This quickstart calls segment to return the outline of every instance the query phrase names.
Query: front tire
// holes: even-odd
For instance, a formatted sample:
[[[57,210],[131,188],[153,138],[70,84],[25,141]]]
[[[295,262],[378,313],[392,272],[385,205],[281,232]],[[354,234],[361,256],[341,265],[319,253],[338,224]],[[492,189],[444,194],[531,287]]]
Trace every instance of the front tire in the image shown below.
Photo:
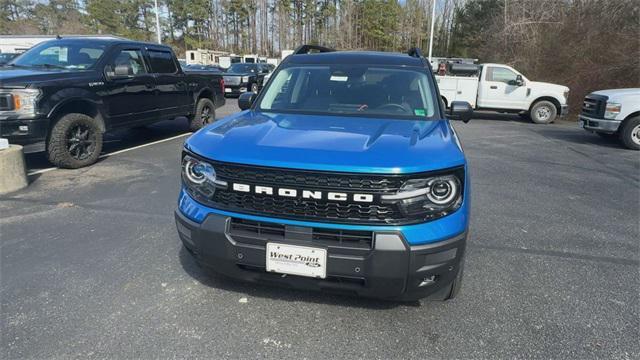
[[[557,115],[557,109],[553,103],[545,100],[542,100],[535,103],[532,107],[529,115],[532,121],[537,124],[547,124],[551,123],[556,119]]]
[[[189,122],[189,127],[190,131],[194,132],[209,124],[214,122],[216,120],[215,115],[215,107],[214,102],[207,98],[202,98],[198,100],[195,113]]]
[[[624,122],[620,131],[620,139],[624,146],[630,149],[636,150],[640,150],[640,116],[636,116],[625,121]]]
[[[55,123],[51,130],[46,146],[48,160],[57,167],[74,169],[90,165],[96,162],[102,149],[102,143],[103,139],[101,130],[97,120],[87,115],[76,113],[71,113],[63,116]]]

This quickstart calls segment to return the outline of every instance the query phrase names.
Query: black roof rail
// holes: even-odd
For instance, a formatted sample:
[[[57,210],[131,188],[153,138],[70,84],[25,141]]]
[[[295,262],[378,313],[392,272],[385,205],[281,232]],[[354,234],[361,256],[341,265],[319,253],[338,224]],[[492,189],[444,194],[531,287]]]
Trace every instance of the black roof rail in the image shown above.
[[[295,50],[293,54],[295,55],[308,54],[312,52],[318,52],[322,53],[327,52],[333,52],[337,50],[330,48],[316,45],[312,45],[306,44],[300,46]]]
[[[413,47],[408,50],[407,54],[412,57],[422,58],[423,56],[421,49],[416,47]]]

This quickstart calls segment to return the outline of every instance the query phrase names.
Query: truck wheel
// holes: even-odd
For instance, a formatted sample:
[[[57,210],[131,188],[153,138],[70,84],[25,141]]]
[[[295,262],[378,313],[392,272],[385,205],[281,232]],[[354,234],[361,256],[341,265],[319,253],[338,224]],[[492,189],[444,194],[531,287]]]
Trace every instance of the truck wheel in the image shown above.
[[[256,93],[257,95],[258,91],[258,85],[257,83],[253,83],[251,86],[251,92]]]
[[[216,120],[215,115],[215,108],[214,104],[210,99],[206,98],[202,98],[198,100],[196,108],[196,112],[189,122],[189,127],[190,131],[194,132],[211,123]]]
[[[557,114],[557,110],[554,104],[549,101],[543,100],[535,103],[531,109],[530,114],[531,119],[534,123],[539,124],[549,124],[555,120]]]
[[[636,116],[625,121],[620,131],[620,140],[627,148],[635,150],[640,150],[640,116]]]
[[[63,116],[58,120],[52,128],[48,139],[46,148],[48,159],[51,163],[61,168],[78,168],[90,165],[96,162],[102,149],[103,135],[97,120],[89,116],[78,113],[71,113]]]

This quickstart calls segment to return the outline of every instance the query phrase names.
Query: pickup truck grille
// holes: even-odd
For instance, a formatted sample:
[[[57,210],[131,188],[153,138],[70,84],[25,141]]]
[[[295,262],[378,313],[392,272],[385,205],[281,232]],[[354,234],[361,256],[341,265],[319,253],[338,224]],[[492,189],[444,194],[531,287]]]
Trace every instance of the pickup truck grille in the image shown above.
[[[8,94],[0,94],[0,111],[4,111],[13,110],[13,100],[12,95]]]
[[[594,94],[588,94],[584,99],[581,114],[588,117],[597,118],[603,118],[608,98],[607,96]]]
[[[217,174],[217,179],[232,183],[240,183],[252,186],[289,187],[293,189],[321,191],[325,195],[332,191],[349,194],[372,194],[376,200],[372,202],[338,201],[297,197],[286,197],[235,191],[229,188],[218,188],[210,199],[206,199],[205,204],[218,209],[248,214],[279,217],[278,218],[349,224],[378,224],[383,225],[415,222],[419,219],[408,219],[400,210],[397,205],[379,201],[381,194],[395,194],[407,178],[401,175],[385,175],[342,173],[311,171],[252,166],[217,162],[212,162]]]
[[[236,86],[241,84],[241,77],[239,76],[223,76],[225,84],[225,85],[229,85]]]

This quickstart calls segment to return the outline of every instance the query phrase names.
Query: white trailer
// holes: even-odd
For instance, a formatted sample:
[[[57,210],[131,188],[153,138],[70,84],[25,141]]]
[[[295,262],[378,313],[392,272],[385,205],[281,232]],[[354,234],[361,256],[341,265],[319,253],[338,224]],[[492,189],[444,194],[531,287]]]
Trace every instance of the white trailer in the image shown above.
[[[282,50],[281,53],[281,60],[282,60],[288,56],[294,53],[294,50]]]
[[[221,68],[225,69],[228,69],[232,64],[242,62],[242,57],[234,54],[232,54],[228,56],[221,56],[220,55],[218,64]]]
[[[447,107],[454,101],[466,101],[475,109],[511,113],[519,113],[528,116],[534,123],[551,123],[559,116],[565,115],[569,112],[567,103],[569,88],[565,86],[529,80],[522,74],[510,66],[502,64],[483,64],[478,66],[478,70],[475,74],[471,74],[467,71],[464,76],[457,75],[452,71],[445,75],[435,75],[442,99]],[[469,69],[468,63],[463,67]],[[450,66],[452,70],[456,67]]]

